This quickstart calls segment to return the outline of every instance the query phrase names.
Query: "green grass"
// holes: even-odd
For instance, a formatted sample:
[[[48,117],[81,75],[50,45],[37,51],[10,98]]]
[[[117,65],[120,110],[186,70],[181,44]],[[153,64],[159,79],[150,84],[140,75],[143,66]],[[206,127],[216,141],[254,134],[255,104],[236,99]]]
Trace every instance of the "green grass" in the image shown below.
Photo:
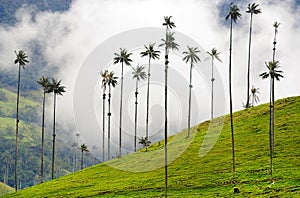
[[[267,104],[234,113],[236,164],[236,176],[232,178],[231,165],[231,141],[229,117],[225,116],[224,126],[215,145],[207,155],[200,157],[199,150],[202,144],[207,148],[207,142],[203,143],[204,139],[208,142],[212,140],[204,137],[211,122],[207,121],[192,128],[192,138],[186,138],[186,130],[169,138],[169,157],[174,160],[169,164],[169,197],[176,197],[295,197],[300,197],[300,191],[300,96],[276,100],[275,144],[274,167],[274,184],[269,183],[269,139],[268,134],[269,108]],[[164,195],[163,145],[155,142],[149,149],[148,154],[143,150],[128,155],[120,159],[115,159],[108,162],[96,165],[75,173],[7,195],[7,197],[122,197],[160,197]],[[239,193],[233,193],[234,186],[240,189]]]
[[[14,192],[14,189],[13,188],[9,186],[4,184],[5,183],[0,182],[0,196],[4,195],[8,193]]]

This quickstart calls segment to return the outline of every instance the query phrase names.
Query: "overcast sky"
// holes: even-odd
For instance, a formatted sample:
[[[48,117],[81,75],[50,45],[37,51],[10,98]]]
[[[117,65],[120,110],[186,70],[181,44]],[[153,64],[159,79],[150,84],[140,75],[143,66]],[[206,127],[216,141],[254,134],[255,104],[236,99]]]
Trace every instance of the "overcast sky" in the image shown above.
[[[16,13],[17,23],[13,26],[0,26],[0,61],[1,67],[9,67],[14,57],[13,51],[17,49],[24,49],[30,56],[29,41],[38,41],[41,45],[41,51],[49,66],[58,65],[60,69],[58,77],[62,79],[68,90],[64,97],[59,97],[58,105],[62,106],[58,113],[58,120],[61,119],[67,128],[75,131],[73,113],[73,92],[80,70],[88,59],[90,54],[106,41],[115,42],[111,37],[121,35],[126,31],[148,27],[162,28],[163,16],[172,15],[176,26],[175,33],[184,35],[188,38],[193,39],[196,44],[201,47],[201,58],[203,63],[198,66],[210,67],[210,60],[205,60],[207,56],[206,51],[216,47],[221,53],[220,57],[224,63],[215,62],[215,69],[221,79],[215,79],[223,86],[215,89],[223,89],[225,95],[216,99],[216,103],[220,100],[226,105],[215,110],[217,115],[228,112],[228,86],[229,24],[225,20],[220,8],[228,9],[230,1],[221,0],[106,0],[75,0],[68,11],[58,13],[48,12],[37,13],[35,20],[32,20],[30,8],[21,9]],[[276,99],[300,94],[299,79],[300,68],[298,62],[300,39],[300,9],[295,0],[261,0],[257,2],[262,10],[262,14],[255,15],[253,21],[252,53],[251,60],[251,85],[260,88],[260,103],[268,103],[269,81],[260,79],[258,75],[266,70],[265,61],[272,60],[272,45],[274,34],[273,23],[277,20],[280,24],[278,34],[278,42],[276,54],[276,59],[280,61],[281,68],[284,72],[284,77],[280,82],[276,82]],[[246,103],[246,89],[249,19],[249,14],[245,13],[249,1],[238,1],[238,5],[241,11],[242,17],[234,26],[233,35],[233,98],[234,110],[242,110],[242,103]],[[187,96],[188,85],[184,85],[186,90],[176,83],[175,79],[183,78],[181,82],[188,81],[188,73],[189,65],[181,62],[181,51],[174,54],[172,67],[177,71],[170,75],[174,77],[174,85],[170,84],[172,105],[174,112],[172,112],[170,123],[177,123],[180,117],[180,124],[174,126],[173,130],[186,128]],[[195,71],[193,98],[196,109],[193,113],[192,125],[210,119],[210,85],[205,72],[196,67]],[[157,80],[152,82],[153,90],[156,94],[152,96],[152,112],[154,117],[158,117],[162,112],[163,98],[159,92],[162,86],[160,82],[164,75],[159,76],[163,71],[163,59],[155,62],[158,68]],[[95,115],[99,126],[101,126],[101,92],[98,75],[95,70],[96,75],[89,77],[87,81],[96,82],[90,85],[95,92],[91,97],[100,99],[92,106],[100,111]],[[134,99],[133,90],[134,84],[125,81],[127,87],[128,100],[125,108],[130,115],[129,119],[133,120],[133,107],[127,107]],[[138,55],[143,45],[131,49],[126,46],[119,46],[127,49],[134,54],[134,67],[137,63],[146,64],[148,59],[140,59]],[[98,72],[105,67],[115,71],[119,75],[119,66],[112,66],[113,52],[110,60],[99,66]],[[145,85],[141,84],[141,106],[145,105]],[[153,127],[154,131],[158,132],[163,127],[159,117]],[[138,112],[143,114],[139,123],[140,127],[144,127],[145,107]],[[118,122],[118,107],[114,107],[115,113],[114,122]],[[128,126],[124,125],[126,131],[132,131],[132,122]],[[124,70],[128,75],[132,72],[129,67]],[[118,87],[113,95],[118,100]],[[152,42],[151,32],[148,40],[145,44]],[[179,43],[185,49],[186,43]],[[89,119],[83,122],[88,126]],[[124,36],[124,43],[129,42]],[[181,96],[185,99],[177,99]],[[90,131],[96,131],[92,127]],[[113,132],[117,133],[116,128]]]

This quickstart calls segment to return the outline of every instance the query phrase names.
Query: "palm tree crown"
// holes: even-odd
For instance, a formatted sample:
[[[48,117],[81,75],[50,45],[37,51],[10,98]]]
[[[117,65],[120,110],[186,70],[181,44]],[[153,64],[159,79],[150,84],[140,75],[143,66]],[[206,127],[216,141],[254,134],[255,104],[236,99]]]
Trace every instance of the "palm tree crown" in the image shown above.
[[[188,50],[188,51],[183,52],[184,55],[186,55],[183,59],[185,62],[186,60],[186,63],[190,61],[192,62],[190,63],[198,62],[196,61],[201,61],[197,54],[198,53],[200,53],[200,49],[199,51],[197,47],[191,47],[187,46]]]
[[[104,71],[105,72],[101,71],[100,75],[102,79],[101,85],[104,90],[106,89],[107,81],[108,74],[108,70],[104,70]]]
[[[145,67],[143,66],[137,65],[137,66],[136,68],[132,68],[133,70],[132,75],[133,73],[133,79],[137,79],[138,81],[142,79],[143,80],[145,80],[147,77],[146,72],[144,72]]]
[[[241,16],[239,8],[235,5],[231,3],[229,12],[225,19],[228,20],[230,17],[231,19],[231,20],[235,22],[240,18],[241,18]]]
[[[149,59],[159,59],[160,54],[159,56],[160,51],[156,50],[154,50],[155,43],[150,43],[148,46],[144,45],[144,46],[146,50],[146,51],[140,53],[141,55],[141,57],[148,56],[149,56]]]
[[[207,52],[212,58],[213,59],[217,59],[218,61],[222,62],[219,56],[221,52],[217,52],[217,50],[218,49],[214,48],[209,52],[208,50]]]
[[[108,73],[107,78],[107,84],[110,86],[115,87],[117,85],[117,81],[118,77],[114,76],[114,72],[112,71]]]
[[[18,64],[24,68],[27,63],[29,63],[29,61],[27,59],[28,57],[23,50],[21,50],[17,53],[15,50],[16,58],[14,62],[16,64]]]
[[[172,16],[164,16],[165,23],[164,21],[163,26],[166,26],[167,28],[168,30],[168,28],[173,29],[171,28],[176,27],[174,22],[171,21]]]
[[[284,71],[278,70],[279,66],[280,68],[279,63],[279,61],[274,61],[276,62],[270,61],[267,63],[265,63],[267,68],[268,68],[269,71],[267,72],[263,72],[262,74],[258,75],[264,79],[268,78],[269,76],[273,79],[274,78],[279,81],[280,81],[280,78],[283,78],[283,75],[280,74]]]
[[[259,89],[260,88],[257,88],[253,86],[252,85],[251,92],[252,102],[252,106],[254,106],[254,102],[258,103],[259,101],[259,96],[258,98],[257,94],[260,94]]]
[[[57,81],[56,79],[52,78],[52,82],[49,84],[48,91],[50,93],[52,92],[57,95],[64,95],[62,94],[67,91],[65,91],[65,86],[62,86],[61,84],[61,80]]]
[[[166,40],[164,39],[160,39],[164,42],[163,43],[159,45],[159,47],[164,46],[168,49],[177,50],[179,50],[179,44],[175,43],[175,38],[174,36],[175,32],[168,32],[166,35]]]
[[[255,3],[250,4],[249,2],[246,13],[254,14],[258,14],[261,13],[261,9],[257,7],[260,5]]]
[[[49,79],[46,77],[42,76],[37,82],[39,84],[43,87],[44,92],[47,93],[49,88],[49,83],[50,85]]]
[[[125,63],[127,65],[132,65],[129,63],[133,61],[129,58],[132,54],[133,53],[128,53],[126,49],[120,48],[120,54],[116,53],[114,53],[115,57],[114,58],[114,64],[116,64],[120,62],[121,63]]]

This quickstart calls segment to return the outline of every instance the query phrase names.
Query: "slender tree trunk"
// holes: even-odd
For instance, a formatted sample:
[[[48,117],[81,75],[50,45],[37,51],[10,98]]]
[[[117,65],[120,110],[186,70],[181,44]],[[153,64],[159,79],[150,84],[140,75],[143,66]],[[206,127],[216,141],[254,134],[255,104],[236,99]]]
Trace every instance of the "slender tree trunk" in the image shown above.
[[[273,142],[272,138],[273,140],[272,131],[272,78],[270,78],[270,112],[269,129],[270,145],[270,179],[271,183],[273,179],[272,173],[273,175]]]
[[[122,155],[121,150],[122,152],[122,109],[123,93],[123,63],[122,61],[121,77],[121,87],[120,102],[120,115],[119,130],[119,157],[123,156]]]
[[[272,152],[274,153],[275,146],[274,141],[275,143],[274,127],[272,123],[270,123],[270,127],[272,138]],[[275,59],[276,45],[277,44],[276,40],[277,32],[275,28],[275,32],[273,44],[273,63],[275,63]],[[272,122],[274,114],[273,116],[273,114],[271,110],[270,113],[272,113],[272,115],[269,116],[272,116],[270,121]],[[274,88],[274,82],[272,85],[272,91]],[[273,94],[272,94],[272,99],[269,100],[272,100],[274,96]],[[272,101],[273,111],[274,109],[273,103]],[[273,93],[274,91],[271,92]]]
[[[81,152],[81,169],[83,169],[83,149]]]
[[[232,95],[231,78],[231,65],[232,47],[232,20],[231,18],[230,35],[230,50],[229,48],[230,53],[229,60],[229,86],[230,104],[230,121],[231,127],[232,145],[232,167],[233,177],[235,177],[235,159],[234,142],[234,132],[233,123],[232,106]]]
[[[251,12],[250,20],[250,24],[249,37],[249,41],[248,56],[248,64],[247,79],[247,97],[246,108],[249,108],[250,106],[249,102],[250,100],[249,95],[250,97],[250,61],[251,49],[251,45],[252,29],[252,19],[253,15]]]
[[[55,163],[55,146],[56,134],[55,130],[56,110],[56,93],[54,93],[54,106],[53,121],[53,139],[52,154],[52,171],[51,178],[54,179]]]
[[[134,151],[136,151],[136,147],[137,133],[137,116],[138,100],[138,80],[136,80],[136,84],[135,99],[135,128],[134,143]]]
[[[110,128],[111,112],[111,107],[110,109],[111,105],[111,87],[109,84],[109,88],[108,101],[108,160],[110,160]]]
[[[213,68],[214,58],[212,55],[212,76],[211,80],[212,84],[211,97],[211,121],[213,118],[213,111],[214,107],[213,109],[214,97],[213,98],[214,91],[214,85],[213,87],[214,83],[213,85],[215,79],[214,78],[214,72]]]
[[[103,130],[102,135],[102,162],[104,162],[105,146],[105,100],[106,96],[105,92],[105,88],[103,88],[103,103],[102,101],[103,105],[103,113],[102,117],[103,117],[102,123],[103,127],[102,125],[102,132]]]
[[[146,137],[148,141],[149,133],[149,103],[150,97],[149,99],[150,95],[150,66],[151,66],[150,64],[151,58],[149,54],[149,59],[148,74],[147,90],[147,102],[146,117]],[[146,151],[148,151],[148,147],[146,144]]]
[[[18,75],[18,79],[17,96],[17,102],[16,106],[17,110],[16,113],[16,131],[15,148],[15,162],[14,175],[15,179],[14,183],[15,187],[15,191],[19,190],[18,189],[17,171],[18,162],[17,164],[18,158],[18,132],[19,116],[19,103],[20,87],[20,79],[21,65],[19,65]]]
[[[168,128],[167,123],[168,125],[167,118],[167,84],[168,64],[168,48],[166,43],[165,52],[165,135],[164,140],[165,144],[164,148],[165,154],[165,197],[167,197],[168,187],[168,155],[167,148]],[[168,28],[166,30],[166,41],[167,43],[167,38]]]
[[[254,104],[255,100],[254,101],[255,94],[252,94],[252,105],[254,108]]]
[[[43,179],[44,175],[43,177],[44,173],[43,175],[44,171],[43,172],[44,168],[44,128],[45,112],[45,97],[46,93],[44,89],[43,96],[42,115],[42,137],[41,152],[41,183],[43,183]]]
[[[189,99],[188,114],[188,136],[187,136],[189,139],[190,135],[190,123],[191,117],[190,119],[191,115],[191,97],[192,81],[192,70],[193,64],[191,60],[190,72],[190,76],[189,91]]]

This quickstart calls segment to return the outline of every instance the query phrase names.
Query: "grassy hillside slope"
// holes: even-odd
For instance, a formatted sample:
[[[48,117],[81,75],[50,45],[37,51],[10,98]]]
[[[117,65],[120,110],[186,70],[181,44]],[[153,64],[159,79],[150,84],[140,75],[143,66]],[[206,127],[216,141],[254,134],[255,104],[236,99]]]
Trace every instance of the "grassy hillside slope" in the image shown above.
[[[0,183],[0,196],[11,192],[14,192],[14,189],[11,187],[2,183],[1,181]]]
[[[275,151],[274,160],[274,184],[269,183],[269,140],[268,133],[269,108],[267,103],[247,110],[243,110],[234,114],[236,153],[236,176],[232,179],[231,166],[231,142],[230,127],[228,116],[225,117],[225,123],[221,133],[215,145],[207,155],[200,157],[199,152],[209,125],[208,121],[192,128],[192,135],[191,139],[186,139],[186,130],[174,136],[169,138],[169,149],[170,157],[182,152],[169,166],[169,196],[174,197],[230,197],[234,196],[239,197],[296,197],[300,195],[300,96],[276,101]],[[164,195],[164,167],[159,168],[163,163],[163,143],[155,143],[150,148],[150,152],[146,153],[142,150],[136,153],[130,154],[120,159],[115,159],[106,163],[93,166],[72,174],[8,195],[6,197],[100,197],[112,197],[116,196],[125,197],[158,197]],[[238,187],[240,191],[234,195],[233,188]],[[139,171],[152,169],[146,172]]]

